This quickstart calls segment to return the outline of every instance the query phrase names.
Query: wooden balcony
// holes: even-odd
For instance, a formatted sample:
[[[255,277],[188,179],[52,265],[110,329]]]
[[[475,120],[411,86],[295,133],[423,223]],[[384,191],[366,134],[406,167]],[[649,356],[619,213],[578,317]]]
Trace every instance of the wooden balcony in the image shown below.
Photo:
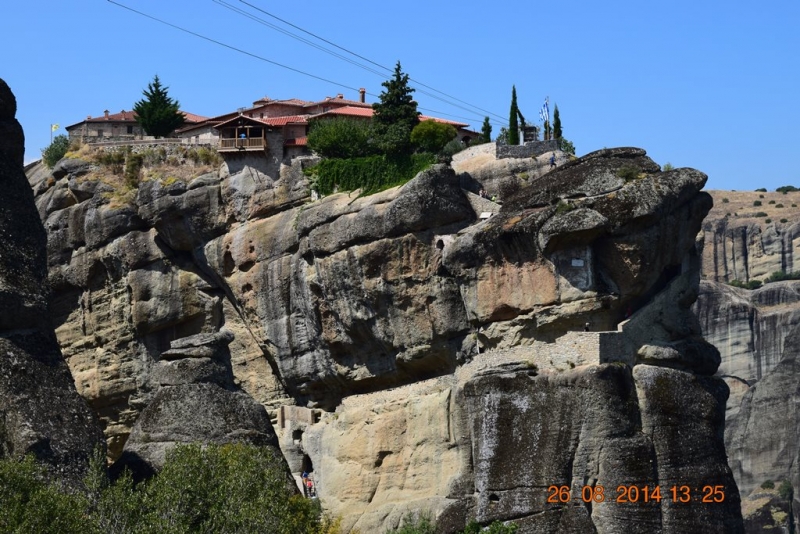
[[[221,138],[218,150],[220,152],[244,151],[261,150],[266,150],[268,147],[266,140],[262,138]]]

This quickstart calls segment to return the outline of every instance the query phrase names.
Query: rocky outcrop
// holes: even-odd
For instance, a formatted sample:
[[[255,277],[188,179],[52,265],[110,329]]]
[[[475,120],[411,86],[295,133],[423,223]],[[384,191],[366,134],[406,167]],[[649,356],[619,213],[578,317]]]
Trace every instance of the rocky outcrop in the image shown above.
[[[0,456],[20,457],[28,453],[47,463],[53,473],[67,483],[76,483],[84,473],[94,449],[102,445],[102,435],[96,418],[76,391],[68,368],[62,357],[49,319],[47,302],[46,235],[35,209],[33,195],[23,171],[24,135],[16,118],[16,100],[6,83],[0,78],[0,180],[3,199],[0,206],[0,328]]]
[[[760,487],[771,479],[776,486],[789,484],[790,493],[796,494],[799,482],[795,466],[800,450],[800,440],[794,412],[798,386],[797,382],[796,355],[800,349],[796,332],[800,325],[800,281],[771,282],[754,291],[727,285],[734,280],[744,282],[763,281],[774,272],[792,273],[797,270],[797,230],[800,219],[796,204],[800,198],[799,193],[711,191],[716,204],[704,223],[701,234],[703,274],[699,297],[694,307],[700,321],[704,337],[720,350],[721,364],[717,374],[725,380],[731,392],[727,405],[725,438],[730,464],[743,496],[743,510],[747,532],[767,531],[771,528],[791,529],[800,517],[798,504]]]
[[[50,232],[50,277],[55,285],[58,335],[81,390],[103,417],[112,456],[135,449],[157,460],[172,436],[225,436],[259,426],[246,406],[233,402],[235,425],[178,424],[187,405],[213,414],[220,394],[237,387],[269,408],[290,404],[281,414],[313,408],[299,421],[279,415],[278,437],[293,470],[313,470],[323,504],[366,533],[395,526],[404,511],[430,508],[448,533],[463,527],[467,518],[515,520],[524,532],[569,528],[681,532],[695,522],[712,532],[740,532],[737,491],[723,454],[721,427],[727,387],[712,375],[719,364],[719,352],[700,337],[699,323],[689,309],[697,294],[699,259],[694,239],[712,202],[702,189],[706,176],[689,168],[664,172],[638,148],[602,150],[527,179],[530,185],[499,192],[502,207],[483,220],[463,187],[475,179],[438,164],[403,186],[366,197],[342,192],[310,203],[301,158],[275,176],[248,167],[200,176],[187,182],[151,179],[126,197],[104,191],[100,181],[79,164],[61,166],[67,173],[52,183],[38,182],[37,204]],[[709,508],[695,493],[685,507],[669,499],[623,506],[614,493],[619,485],[673,487],[722,486],[726,504]],[[578,497],[583,486],[605,486],[611,498],[599,504],[547,502],[549,485],[569,485]],[[204,340],[226,341],[233,381],[221,374],[220,360]]]
[[[126,443],[121,457],[115,466],[116,471],[128,467],[137,478],[144,478],[161,469],[170,450],[177,444],[204,443],[221,444],[241,442],[264,447],[271,447],[278,451],[278,442],[264,407],[242,392],[234,384],[228,347],[234,336],[232,332],[225,330],[215,334],[200,334],[173,341],[170,349],[163,352],[153,375],[160,386],[151,401],[138,418]]]

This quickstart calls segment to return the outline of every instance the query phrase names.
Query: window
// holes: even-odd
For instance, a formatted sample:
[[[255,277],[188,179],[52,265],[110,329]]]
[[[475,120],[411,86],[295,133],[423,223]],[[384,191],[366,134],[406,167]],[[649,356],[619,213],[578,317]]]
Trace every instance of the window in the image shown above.
[[[97,129],[97,137],[103,137],[103,130],[101,129]]]
[[[135,132],[133,132],[133,127],[134,126],[131,125],[127,126],[127,134],[131,135]]]

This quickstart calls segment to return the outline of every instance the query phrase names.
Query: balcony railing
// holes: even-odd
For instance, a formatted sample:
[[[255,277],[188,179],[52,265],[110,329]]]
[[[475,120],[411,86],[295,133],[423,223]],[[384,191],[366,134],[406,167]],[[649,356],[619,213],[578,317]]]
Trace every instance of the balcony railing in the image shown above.
[[[240,150],[261,149],[267,147],[266,140],[262,138],[221,138],[219,148],[221,150]]]

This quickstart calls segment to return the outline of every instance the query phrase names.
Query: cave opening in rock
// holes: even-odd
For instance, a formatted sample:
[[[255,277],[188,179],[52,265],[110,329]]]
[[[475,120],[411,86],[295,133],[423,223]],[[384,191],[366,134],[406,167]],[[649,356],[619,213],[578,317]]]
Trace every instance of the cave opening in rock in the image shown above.
[[[313,473],[314,469],[313,464],[310,458],[307,454],[303,454],[302,465],[302,471],[306,473]]]

